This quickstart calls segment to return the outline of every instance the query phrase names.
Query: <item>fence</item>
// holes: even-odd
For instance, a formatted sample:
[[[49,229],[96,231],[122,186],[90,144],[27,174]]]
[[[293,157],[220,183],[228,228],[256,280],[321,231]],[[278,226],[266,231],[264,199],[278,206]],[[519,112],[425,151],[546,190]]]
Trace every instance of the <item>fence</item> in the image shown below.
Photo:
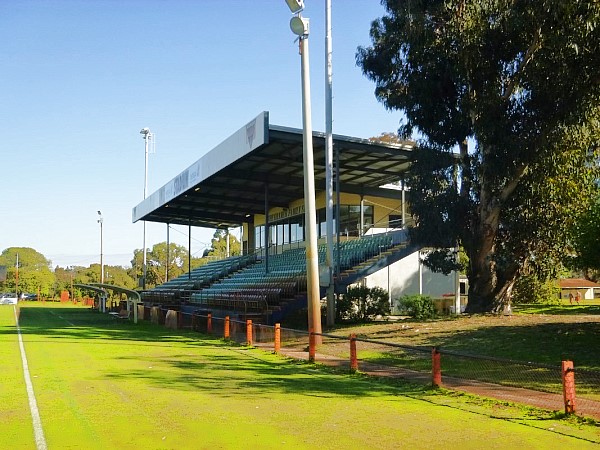
[[[311,332],[253,323],[251,319],[246,321],[214,317],[208,313],[184,313],[176,311],[141,306],[140,317],[176,329],[189,329],[278,353],[290,357],[312,361],[353,371],[359,370],[370,375],[405,379],[412,382],[432,384],[497,399],[520,403],[551,410],[563,410],[568,414],[574,413],[600,419],[600,372],[576,368],[570,360],[554,365],[471,355],[437,348],[409,346],[395,343],[363,338]]]

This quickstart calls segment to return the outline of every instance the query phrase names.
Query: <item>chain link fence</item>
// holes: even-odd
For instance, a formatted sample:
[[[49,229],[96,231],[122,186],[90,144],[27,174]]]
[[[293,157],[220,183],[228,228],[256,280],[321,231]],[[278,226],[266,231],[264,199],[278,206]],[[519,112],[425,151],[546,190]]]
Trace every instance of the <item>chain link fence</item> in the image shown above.
[[[555,365],[480,356],[430,347],[420,347],[357,337],[321,333],[317,334],[306,331],[254,323],[250,320],[231,319],[227,317],[214,317],[205,310],[192,313],[177,312],[176,328],[186,329],[220,338],[225,338],[243,345],[250,345],[296,359],[313,360],[319,363],[347,370],[357,370],[373,376],[398,378],[417,383],[433,384],[486,397],[518,403],[556,411],[568,411],[568,406],[578,414],[600,420],[600,372],[575,367],[565,371],[559,362]],[[145,308],[143,318],[168,326],[168,311],[152,312]],[[574,392],[570,394],[566,388],[565,375],[574,383]]]

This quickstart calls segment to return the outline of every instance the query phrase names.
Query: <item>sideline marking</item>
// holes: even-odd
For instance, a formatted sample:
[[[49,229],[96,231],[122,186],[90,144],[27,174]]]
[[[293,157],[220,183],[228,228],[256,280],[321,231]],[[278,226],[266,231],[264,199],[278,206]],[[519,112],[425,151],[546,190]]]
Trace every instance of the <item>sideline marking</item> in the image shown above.
[[[49,311],[51,314],[57,317],[58,317],[66,322],[71,326],[75,327],[75,325],[71,322],[68,320],[64,318],[60,315],[56,314],[52,311]]]
[[[46,450],[47,446],[44,435],[38,408],[34,393],[30,375],[19,323],[19,318],[16,310],[16,306],[13,306],[14,313],[16,322],[16,326],[18,334],[19,345],[21,353],[24,377],[29,401],[29,405],[32,417],[36,446],[38,450]]]

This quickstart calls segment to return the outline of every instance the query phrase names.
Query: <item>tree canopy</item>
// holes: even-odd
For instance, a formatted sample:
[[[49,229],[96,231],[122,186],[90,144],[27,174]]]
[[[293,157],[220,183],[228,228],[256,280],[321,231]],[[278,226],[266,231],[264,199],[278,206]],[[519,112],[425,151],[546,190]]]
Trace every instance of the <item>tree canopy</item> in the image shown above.
[[[18,292],[25,292],[38,293],[38,287],[43,294],[48,295],[51,291],[54,281],[54,276],[50,269],[51,262],[38,252],[31,248],[25,247],[11,247],[4,250],[0,256],[0,265],[7,266],[7,278],[5,282],[1,284],[3,290],[9,290],[13,291],[17,290],[17,258],[18,260]]]
[[[589,279],[599,280],[600,272],[600,196],[589,208],[583,215],[580,220],[576,222],[572,230],[573,254],[571,262],[573,268],[583,271]]]
[[[188,271],[189,262],[188,251],[186,247],[173,243],[169,243],[168,248],[166,242],[161,242],[153,245],[152,249],[148,250],[146,256],[147,263],[146,274],[146,288],[149,289],[166,282],[168,274],[168,279],[172,279],[177,277]],[[134,257],[131,263],[132,267],[130,274],[135,279],[141,279],[143,275],[143,249],[136,249],[134,252]],[[192,269],[206,263],[207,261],[192,256],[191,265]]]
[[[376,83],[375,95],[388,109],[402,111],[405,119],[399,131],[402,137],[420,136],[410,179],[409,199],[416,226],[412,237],[422,244],[442,249],[461,244],[469,258],[469,312],[497,310],[510,301],[512,289],[519,275],[534,273],[542,278],[553,274],[568,248],[569,229],[596,196],[598,172],[597,157],[600,135],[600,3],[592,0],[542,0],[534,2],[443,0],[383,0],[387,14],[371,24],[371,47],[358,49],[357,62],[367,77]],[[454,254],[444,251],[431,254],[430,265],[437,270],[452,269]]]
[[[207,257],[211,257],[224,258],[230,256],[241,255],[241,245],[238,239],[227,230],[216,229],[211,242],[211,248],[206,250],[204,256]],[[229,255],[227,252],[227,238],[229,241]]]

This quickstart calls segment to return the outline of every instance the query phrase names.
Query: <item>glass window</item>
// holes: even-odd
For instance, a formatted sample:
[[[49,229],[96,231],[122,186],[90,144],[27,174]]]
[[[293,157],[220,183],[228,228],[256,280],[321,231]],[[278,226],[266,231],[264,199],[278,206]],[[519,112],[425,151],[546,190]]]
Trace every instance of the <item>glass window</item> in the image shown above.
[[[264,247],[264,225],[260,225],[262,226],[255,227],[255,249],[258,249]]]
[[[289,221],[286,221],[283,227],[283,243],[285,244],[289,244],[290,242],[290,225]]]

